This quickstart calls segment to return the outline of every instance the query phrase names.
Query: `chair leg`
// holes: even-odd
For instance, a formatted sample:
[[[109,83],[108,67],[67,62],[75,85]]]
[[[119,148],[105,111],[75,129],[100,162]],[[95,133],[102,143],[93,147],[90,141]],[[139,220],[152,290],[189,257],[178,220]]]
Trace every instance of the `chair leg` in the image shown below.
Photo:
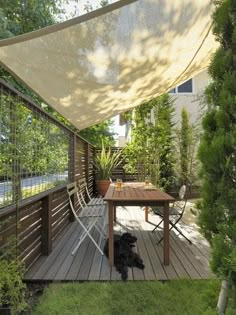
[[[173,222],[169,220],[169,225],[170,223],[171,227],[169,230],[170,232],[173,228],[176,229],[179,233],[179,234],[183,236],[189,243],[191,245],[192,245],[192,241],[186,237],[183,233]],[[164,238],[165,237],[160,237],[162,238],[157,242],[157,246]],[[156,226],[153,231],[157,228]]]
[[[158,228],[163,221],[163,218],[155,227],[152,231],[153,232]]]
[[[181,235],[188,241],[191,246],[192,242],[192,241],[186,237],[183,233],[177,226],[173,224],[170,230],[173,228],[177,230],[179,233]]]
[[[97,221],[97,226],[95,225],[96,230],[100,233],[98,234],[101,234],[104,238],[108,235],[107,234],[103,226],[98,222]]]
[[[162,235],[161,239],[157,242],[157,245],[159,245],[164,238]]]
[[[99,245],[93,238],[89,233],[86,233],[85,236],[83,238],[83,240],[82,238],[74,249],[72,253],[71,254],[73,257],[77,251],[82,243],[84,238],[85,238],[86,235],[87,237],[88,236],[93,243],[99,251],[102,256],[104,255],[104,254]]]
[[[80,224],[83,228],[83,230],[84,230],[79,239],[79,241],[78,243],[72,252],[71,256],[72,255],[73,257],[77,251],[82,243],[86,236],[88,236],[93,243],[102,255],[104,255],[104,254],[99,245],[94,239],[91,234],[91,232],[92,228],[96,228],[99,233],[101,236],[101,231],[99,231],[99,229],[96,225],[97,222],[95,220],[93,223],[89,228],[86,228],[86,227],[81,221],[77,219]]]

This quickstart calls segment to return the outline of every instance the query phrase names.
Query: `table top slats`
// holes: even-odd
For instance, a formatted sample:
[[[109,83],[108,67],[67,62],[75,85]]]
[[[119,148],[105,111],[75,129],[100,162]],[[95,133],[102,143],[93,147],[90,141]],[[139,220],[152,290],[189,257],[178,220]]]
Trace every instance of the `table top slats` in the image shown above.
[[[163,201],[169,202],[175,200],[173,197],[162,191],[158,188],[152,190],[148,190],[144,188],[144,183],[124,183],[123,189],[121,191],[117,191],[115,188],[115,184],[111,184],[104,198],[105,201],[130,201],[130,202],[134,201],[138,202],[139,201],[150,201],[148,202]]]

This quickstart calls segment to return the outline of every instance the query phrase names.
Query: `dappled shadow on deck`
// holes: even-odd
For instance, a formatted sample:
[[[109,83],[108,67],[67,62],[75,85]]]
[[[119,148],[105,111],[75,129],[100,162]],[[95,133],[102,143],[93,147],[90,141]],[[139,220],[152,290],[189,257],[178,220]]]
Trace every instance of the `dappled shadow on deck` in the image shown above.
[[[144,211],[138,207],[117,207],[117,222],[115,226],[115,233],[122,233],[128,231],[138,238],[137,244],[135,248],[143,260],[145,265],[145,269],[129,268],[128,280],[161,280],[184,279],[208,279],[213,277],[209,267],[209,262],[210,248],[208,243],[200,234],[194,224],[189,225],[183,223],[179,226],[192,241],[192,246],[184,239],[176,235],[175,232],[171,231],[170,244],[170,266],[163,265],[163,242],[157,245],[158,240],[162,235],[161,228],[152,234],[153,224],[158,222],[158,217],[149,213],[149,219],[150,223],[144,221]],[[120,274],[116,272],[115,268],[110,269],[107,258],[101,255],[90,240],[88,238],[83,242],[75,256],[70,255],[77,242],[80,229],[76,221],[69,226],[61,237],[54,246],[52,253],[48,256],[42,256],[38,260],[25,275],[25,281],[52,281],[113,280],[120,280]],[[94,238],[98,237],[95,230],[93,232]]]

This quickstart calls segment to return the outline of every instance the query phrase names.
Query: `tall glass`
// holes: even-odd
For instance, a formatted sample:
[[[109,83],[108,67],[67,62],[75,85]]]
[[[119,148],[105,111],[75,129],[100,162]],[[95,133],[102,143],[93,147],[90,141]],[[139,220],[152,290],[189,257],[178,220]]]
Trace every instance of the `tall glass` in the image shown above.
[[[121,179],[117,179],[116,181],[115,188],[116,191],[121,191],[122,189],[122,180]]]
[[[145,186],[148,186],[150,183],[150,179],[147,175],[145,178]]]

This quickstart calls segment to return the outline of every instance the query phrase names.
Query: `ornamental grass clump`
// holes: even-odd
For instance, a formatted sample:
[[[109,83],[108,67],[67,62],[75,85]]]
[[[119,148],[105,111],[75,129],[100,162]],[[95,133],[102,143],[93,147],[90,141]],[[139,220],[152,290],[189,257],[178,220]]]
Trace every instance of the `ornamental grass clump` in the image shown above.
[[[110,148],[106,149],[103,143],[102,144],[102,148],[100,153],[96,155],[95,159],[94,160],[94,165],[96,169],[96,173],[98,181],[99,180],[109,180],[112,174],[113,169],[119,166],[122,162],[122,150],[117,150],[119,151],[112,152]]]

